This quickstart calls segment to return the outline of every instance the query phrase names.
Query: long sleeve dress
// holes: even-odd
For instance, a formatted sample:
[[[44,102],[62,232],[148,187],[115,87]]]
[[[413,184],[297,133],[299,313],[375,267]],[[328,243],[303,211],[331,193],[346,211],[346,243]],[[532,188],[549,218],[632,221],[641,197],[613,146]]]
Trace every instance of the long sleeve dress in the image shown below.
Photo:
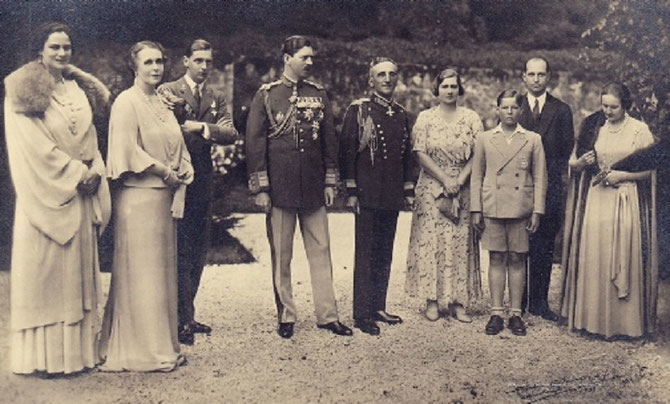
[[[107,371],[170,371],[183,362],[177,337],[177,273],[176,220],[183,215],[185,188],[183,184],[174,192],[161,177],[145,171],[151,166],[161,164],[183,173],[193,171],[178,121],[165,107],[150,103],[139,87],[132,87],[119,95],[113,105],[110,118],[108,152],[108,177],[120,183],[114,194],[114,223],[115,239],[110,292],[103,320],[101,355],[106,359],[100,370]]]
[[[481,283],[476,250],[470,224],[469,201],[469,185],[463,187],[459,196],[461,206],[458,223],[453,222],[440,212],[436,199],[444,192],[441,182],[422,169],[415,189],[416,199],[416,207],[412,219],[405,289],[412,296],[439,301],[441,305],[456,302],[466,305],[481,295]],[[439,167],[453,177],[457,177],[472,156],[475,138],[483,129],[481,120],[477,113],[464,107],[458,107],[458,119],[451,123],[447,122],[440,116],[437,106],[420,113],[412,131],[413,151],[426,153]]]
[[[655,319],[657,268],[654,205],[653,200],[654,174],[650,179],[620,183],[616,186],[608,186],[605,182],[595,183],[593,174],[588,169],[572,178],[566,217],[566,233],[563,263],[566,273],[564,288],[562,311],[572,329],[583,330],[608,337],[621,336],[638,337],[655,329]],[[611,132],[606,124],[598,129],[593,148],[596,152],[598,169],[607,169],[637,150],[647,147],[654,141],[646,123],[627,117],[620,132]]]
[[[4,107],[7,147],[12,178],[16,194],[16,207],[13,238],[11,276],[11,343],[10,366],[14,373],[24,374],[40,371],[50,373],[71,373],[94,367],[99,362],[97,346],[100,323],[97,311],[100,292],[97,240],[109,219],[111,207],[104,165],[98,149],[96,130],[92,123],[92,111],[86,95],[75,80],[63,80],[65,91],[55,94],[55,83],[42,64],[31,62],[5,78],[7,93]],[[80,194],[77,188],[90,166],[103,178],[94,195]]]

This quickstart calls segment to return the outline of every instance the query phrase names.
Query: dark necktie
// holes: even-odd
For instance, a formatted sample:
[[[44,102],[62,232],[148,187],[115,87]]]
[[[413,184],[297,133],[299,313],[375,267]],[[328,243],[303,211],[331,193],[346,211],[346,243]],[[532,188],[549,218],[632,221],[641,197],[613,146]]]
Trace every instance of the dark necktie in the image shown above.
[[[197,84],[194,88],[194,98],[196,105],[198,112],[200,108],[201,99],[200,90],[200,86],[198,85]]]
[[[539,100],[535,98],[535,102],[532,111],[533,116],[535,120],[538,120],[540,115],[539,104]]]

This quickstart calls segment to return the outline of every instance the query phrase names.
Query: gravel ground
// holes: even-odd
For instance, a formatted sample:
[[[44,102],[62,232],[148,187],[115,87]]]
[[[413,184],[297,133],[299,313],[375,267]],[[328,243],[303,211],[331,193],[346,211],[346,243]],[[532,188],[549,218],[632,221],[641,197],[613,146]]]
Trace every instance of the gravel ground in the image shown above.
[[[501,402],[572,402],[633,401],[670,402],[670,284],[661,284],[660,319],[662,329],[653,341],[605,341],[572,333],[538,317],[527,316],[528,337],[515,337],[507,330],[495,337],[486,336],[483,331],[487,318],[484,301],[474,306],[474,323],[465,325],[449,318],[432,323],[422,318],[421,307],[423,302],[408,298],[403,291],[405,261],[411,216],[401,214],[389,295],[389,311],[401,315],[406,322],[398,326],[383,326],[380,337],[371,337],[356,330],[352,338],[339,337],[315,327],[309,276],[302,242],[298,237],[294,255],[294,292],[300,316],[293,340],[283,340],[275,332],[276,323],[269,265],[269,252],[262,215],[240,216],[239,224],[232,232],[260,261],[254,264],[213,266],[206,269],[196,304],[199,320],[210,324],[215,328],[211,336],[198,336],[194,347],[183,347],[189,364],[171,373],[131,373],[111,374],[94,371],[76,376],[48,379],[12,375],[7,369],[9,272],[0,272],[0,381],[0,402],[193,402]],[[353,226],[353,216],[345,214],[330,214],[335,283],[342,321],[351,326]],[[551,292],[551,303],[556,306],[560,271],[556,270]],[[109,282],[109,274],[103,274],[105,288]]]

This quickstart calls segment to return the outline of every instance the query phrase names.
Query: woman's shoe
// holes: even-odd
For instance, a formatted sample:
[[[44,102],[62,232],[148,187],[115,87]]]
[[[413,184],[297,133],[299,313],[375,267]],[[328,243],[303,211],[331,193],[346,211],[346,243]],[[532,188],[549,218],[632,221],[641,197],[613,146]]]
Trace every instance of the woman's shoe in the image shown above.
[[[460,304],[452,304],[451,306],[450,304],[450,309],[451,315],[459,321],[463,323],[470,323],[472,322],[472,318],[468,315],[464,307]]]
[[[440,317],[438,305],[436,301],[428,300],[427,303],[425,312],[425,316],[428,320],[433,321],[437,321]]]

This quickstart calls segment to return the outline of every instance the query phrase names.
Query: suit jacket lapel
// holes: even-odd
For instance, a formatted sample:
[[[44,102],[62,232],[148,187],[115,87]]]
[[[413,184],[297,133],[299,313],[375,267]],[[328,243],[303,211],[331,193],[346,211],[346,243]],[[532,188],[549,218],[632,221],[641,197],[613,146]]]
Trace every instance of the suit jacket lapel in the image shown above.
[[[521,108],[521,113],[519,119],[519,123],[522,127],[527,128],[531,128],[535,127],[536,123],[529,105],[527,96],[523,96],[523,102]]]
[[[540,115],[539,123],[536,127],[536,132],[542,136],[546,136],[548,128],[550,124],[554,118],[557,108],[556,99],[547,93],[545,104]]]
[[[508,144],[503,133],[498,132],[494,134],[491,140],[495,147],[496,147],[503,157],[496,171],[501,171],[521,150],[528,142],[528,139],[525,133],[521,132],[515,133],[510,144]]]
[[[198,121],[203,121],[203,118],[210,109],[213,98],[212,90],[205,83],[201,90],[201,102],[199,111],[198,116]]]
[[[198,107],[196,103],[191,89],[183,76],[179,79],[178,83],[180,95],[187,103],[191,108],[194,112],[194,115],[197,115]]]

